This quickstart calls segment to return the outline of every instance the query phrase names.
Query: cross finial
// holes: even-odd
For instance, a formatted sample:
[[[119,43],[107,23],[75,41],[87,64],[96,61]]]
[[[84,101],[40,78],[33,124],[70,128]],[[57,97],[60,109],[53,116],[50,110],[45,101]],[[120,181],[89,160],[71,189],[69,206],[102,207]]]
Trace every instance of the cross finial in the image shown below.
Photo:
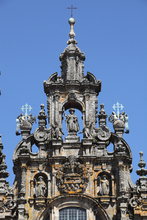
[[[73,10],[76,10],[77,8],[78,7],[74,7],[72,4],[69,8],[68,6],[67,9],[71,10],[71,17],[73,17]]]
[[[25,114],[25,117],[29,116],[28,115],[28,111],[29,113],[32,109],[32,107],[30,105],[26,104],[22,106],[21,109]]]
[[[124,106],[118,102],[117,103],[113,105],[113,109],[115,110],[118,117],[119,117],[120,111],[121,110],[123,110]]]

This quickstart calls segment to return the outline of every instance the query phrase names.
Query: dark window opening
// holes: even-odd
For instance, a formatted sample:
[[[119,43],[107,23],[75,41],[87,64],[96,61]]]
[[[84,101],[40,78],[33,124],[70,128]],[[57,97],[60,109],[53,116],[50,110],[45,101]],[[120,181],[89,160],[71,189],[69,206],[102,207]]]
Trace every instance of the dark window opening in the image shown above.
[[[65,208],[60,210],[59,213],[59,220],[87,220],[86,214],[86,210],[81,208],[71,207],[67,208]]]

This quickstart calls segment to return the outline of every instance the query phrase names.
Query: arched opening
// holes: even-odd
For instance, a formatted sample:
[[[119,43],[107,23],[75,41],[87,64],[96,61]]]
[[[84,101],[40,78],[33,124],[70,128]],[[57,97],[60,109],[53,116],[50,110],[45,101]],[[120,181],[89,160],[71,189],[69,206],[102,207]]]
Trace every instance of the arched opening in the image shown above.
[[[110,219],[104,208],[100,205],[98,201],[88,196],[84,195],[81,195],[79,198],[79,195],[63,195],[65,196],[61,196],[57,197],[54,199],[49,203],[47,208],[42,212],[41,217],[40,214],[39,214],[37,219],[34,220],[47,220],[51,219],[58,220],[110,220]]]
[[[111,142],[107,147],[107,152],[111,154],[112,153],[114,153],[114,146]]]
[[[71,98],[64,104],[63,109],[66,110],[71,108],[75,108],[82,112],[83,111],[83,107],[82,104],[77,101],[74,101],[76,100]],[[73,94],[72,94],[73,96],[75,95]]]
[[[68,208],[64,208],[60,210],[59,211],[59,220],[87,220],[86,211],[85,209],[76,207],[66,207]]]
[[[34,143],[31,147],[31,152],[34,154],[38,154],[39,153],[39,149],[38,148]]]

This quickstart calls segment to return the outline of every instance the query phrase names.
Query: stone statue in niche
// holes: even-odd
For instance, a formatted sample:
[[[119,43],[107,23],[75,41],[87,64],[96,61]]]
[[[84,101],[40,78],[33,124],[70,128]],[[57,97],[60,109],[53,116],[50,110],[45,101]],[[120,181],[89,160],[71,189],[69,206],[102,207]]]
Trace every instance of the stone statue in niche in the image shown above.
[[[99,176],[98,179],[98,188],[99,186],[98,193],[100,195],[109,195],[110,191],[110,185],[109,180],[108,180],[106,175],[102,175],[104,176]]]
[[[62,130],[59,126],[57,122],[55,122],[55,125],[52,125],[51,131],[51,135],[53,139],[54,138],[58,140],[61,140],[62,139],[62,135],[64,135],[63,131]]]
[[[36,197],[45,197],[47,192],[47,187],[45,182],[43,176],[39,176],[35,182],[35,193]]]
[[[69,112],[71,114],[67,115],[64,114],[66,118],[67,129],[69,133],[71,133],[76,134],[79,130],[79,125],[77,116],[73,113],[75,113],[75,109],[71,108],[70,107]]]

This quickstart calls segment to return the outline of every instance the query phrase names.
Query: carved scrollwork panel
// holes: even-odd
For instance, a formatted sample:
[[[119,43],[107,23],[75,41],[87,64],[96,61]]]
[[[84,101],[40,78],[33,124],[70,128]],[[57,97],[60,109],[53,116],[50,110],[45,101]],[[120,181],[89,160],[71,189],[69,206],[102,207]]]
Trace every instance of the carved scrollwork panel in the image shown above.
[[[86,189],[88,181],[88,174],[87,170],[84,165],[76,161],[69,161],[71,162],[66,162],[58,171],[56,175],[57,184],[59,191],[63,192],[64,193],[80,193],[84,191]]]

